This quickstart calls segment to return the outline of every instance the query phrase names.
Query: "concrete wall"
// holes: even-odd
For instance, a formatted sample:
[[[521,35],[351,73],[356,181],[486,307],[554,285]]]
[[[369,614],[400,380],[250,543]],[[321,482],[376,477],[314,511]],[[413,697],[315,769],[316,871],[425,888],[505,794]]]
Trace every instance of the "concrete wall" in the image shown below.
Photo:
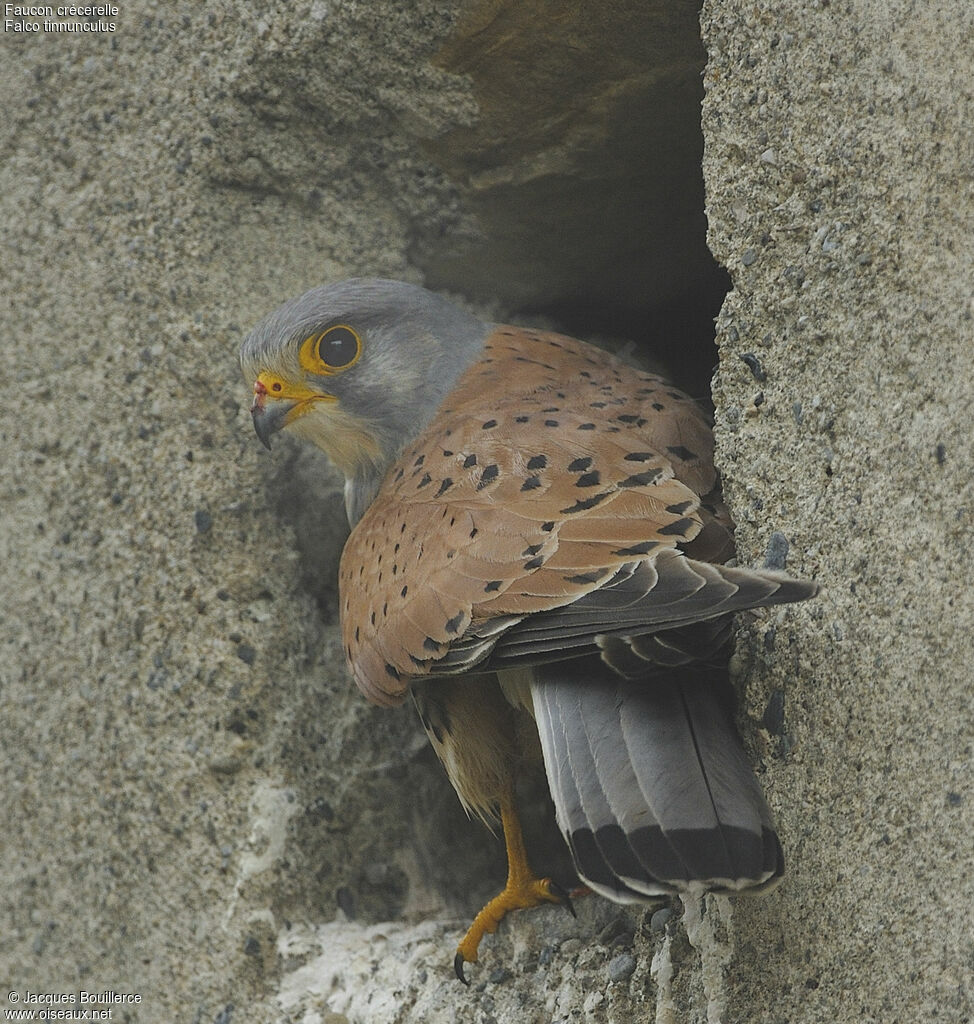
[[[334,630],[330,578],[343,535],[336,481],[318,458],[283,445],[267,456],[254,442],[234,355],[243,330],[282,298],[323,280],[358,273],[434,279],[482,302],[483,252],[517,251],[517,204],[537,207],[538,179],[593,175],[593,153],[632,115],[641,133],[659,81],[700,94],[695,5],[664,4],[656,24],[643,4],[608,3],[588,34],[582,8],[486,3],[158,3],[128,0],[108,34],[3,33],[0,199],[3,217],[0,605],[3,831],[0,837],[0,995],[111,990],[141,995],[111,1018],[138,1022],[343,1021],[967,1021],[972,1016],[971,674],[974,472],[968,410],[974,394],[972,104],[969,68],[974,25],[968,3],[750,6],[736,1],[704,4],[704,171],[710,247],[734,279],[717,324],[720,361],[714,387],[722,465],[744,562],[760,561],[779,530],[790,540],[789,569],[818,577],[827,588],[814,606],[742,622],[736,669],[744,699],[743,728],[780,821],[790,875],[770,896],[649,915],[586,898],[575,921],[556,908],[513,917],[487,945],[470,991],[450,981],[452,950],[469,914],[503,878],[497,844],[463,817],[411,717],[367,708],[347,683]],[[530,33],[557,83],[573,60],[591,99],[571,116],[532,154],[502,139],[504,82]],[[669,290],[647,289],[655,303],[712,304],[715,276],[699,243],[670,246]],[[566,310],[586,288],[585,264],[572,257],[527,297],[494,278],[495,315],[517,304]],[[649,178],[633,194],[632,231],[658,220],[669,196]],[[615,80],[598,42],[608,33],[655,41],[628,51]],[[688,190],[699,177],[692,116],[676,137]],[[497,81],[475,47],[479,33],[499,53]],[[609,274],[602,259],[592,308],[605,309]],[[649,267],[666,238],[648,237],[638,256]],[[535,261],[558,259],[558,233]]]
[[[782,5],[771,12],[708,1],[701,20],[709,57],[703,114],[710,245],[735,282],[717,323],[721,362],[715,385],[722,465],[744,559],[759,556],[774,529],[784,529],[802,563],[827,589],[808,619],[770,635],[768,622],[749,629],[742,648],[752,708],[783,690],[785,713],[768,772],[792,870],[779,892],[736,910],[730,1020],[968,1020],[972,1013],[972,792],[972,568],[974,564],[974,454],[967,414],[974,388],[974,108],[969,80],[958,84],[954,69],[970,66],[974,28],[972,8],[904,3]],[[767,379],[757,380],[741,356],[756,355]]]

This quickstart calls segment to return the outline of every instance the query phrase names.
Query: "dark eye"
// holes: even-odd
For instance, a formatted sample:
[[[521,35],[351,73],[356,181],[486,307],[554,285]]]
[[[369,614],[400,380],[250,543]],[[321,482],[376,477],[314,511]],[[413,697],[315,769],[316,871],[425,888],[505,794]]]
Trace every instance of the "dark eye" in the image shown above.
[[[327,367],[337,369],[347,367],[357,359],[361,351],[361,341],[357,333],[349,327],[341,325],[330,328],[318,337],[315,346],[315,352],[317,356]]]
[[[299,361],[302,368],[309,373],[319,375],[333,375],[344,371],[356,363],[361,355],[363,346],[361,337],[355,330],[346,325],[335,325],[319,334],[312,334],[303,341],[299,350]]]

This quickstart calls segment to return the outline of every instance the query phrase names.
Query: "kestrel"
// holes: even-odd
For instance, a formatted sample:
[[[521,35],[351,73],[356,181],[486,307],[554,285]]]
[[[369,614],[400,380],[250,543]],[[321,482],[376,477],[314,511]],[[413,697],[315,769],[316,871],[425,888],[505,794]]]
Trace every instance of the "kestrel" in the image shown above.
[[[582,341],[538,330],[486,323],[431,291],[393,280],[355,279],[313,289],[265,317],[243,342],[240,364],[254,391],[252,416],[262,443],[283,428],[323,449],[345,476],[345,503],[352,530],[342,553],[339,584],[343,642],[351,673],[365,696],[379,705],[398,705],[411,695],[435,750],[468,813],[502,824],[510,866],[507,885],[478,915],[455,954],[457,976],[509,910],[565,900],[565,892],[529,867],[512,794],[524,758],[542,756],[558,822],[580,876],[591,889],[617,902],[638,902],[674,892],[733,891],[768,886],[783,874],[783,856],[772,818],[735,730],[725,664],[736,611],[809,599],[818,586],[772,571],[732,567],[733,539],[713,461],[712,425],[697,403],[656,374],[643,372]]]

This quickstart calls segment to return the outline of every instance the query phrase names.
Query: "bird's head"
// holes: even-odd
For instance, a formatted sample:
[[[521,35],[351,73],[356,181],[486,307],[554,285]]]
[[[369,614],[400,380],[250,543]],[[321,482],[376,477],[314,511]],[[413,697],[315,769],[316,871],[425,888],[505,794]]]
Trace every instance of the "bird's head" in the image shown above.
[[[240,355],[242,369],[253,389],[252,417],[258,437],[269,449],[271,436],[282,428],[320,447],[350,481],[380,478],[405,446],[419,434],[432,417],[445,394],[480,353],[489,330],[485,323],[434,293],[406,283],[379,279],[353,279],[316,288],[286,303],[261,321],[244,340]]]

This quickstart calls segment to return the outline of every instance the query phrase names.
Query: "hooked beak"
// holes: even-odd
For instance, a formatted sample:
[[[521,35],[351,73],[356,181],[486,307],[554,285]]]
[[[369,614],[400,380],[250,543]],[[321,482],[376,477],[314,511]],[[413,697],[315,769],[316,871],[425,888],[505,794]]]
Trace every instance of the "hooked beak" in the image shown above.
[[[260,441],[270,451],[271,446],[270,437],[284,427],[287,414],[294,408],[295,403],[275,400],[273,404],[267,405],[258,402],[255,398],[251,411],[255,431]]]
[[[336,401],[333,396],[314,391],[302,385],[288,384],[281,376],[263,371],[255,381],[253,402],[250,410],[256,434],[263,445],[271,450],[271,436],[308,411],[314,402],[321,400]]]

